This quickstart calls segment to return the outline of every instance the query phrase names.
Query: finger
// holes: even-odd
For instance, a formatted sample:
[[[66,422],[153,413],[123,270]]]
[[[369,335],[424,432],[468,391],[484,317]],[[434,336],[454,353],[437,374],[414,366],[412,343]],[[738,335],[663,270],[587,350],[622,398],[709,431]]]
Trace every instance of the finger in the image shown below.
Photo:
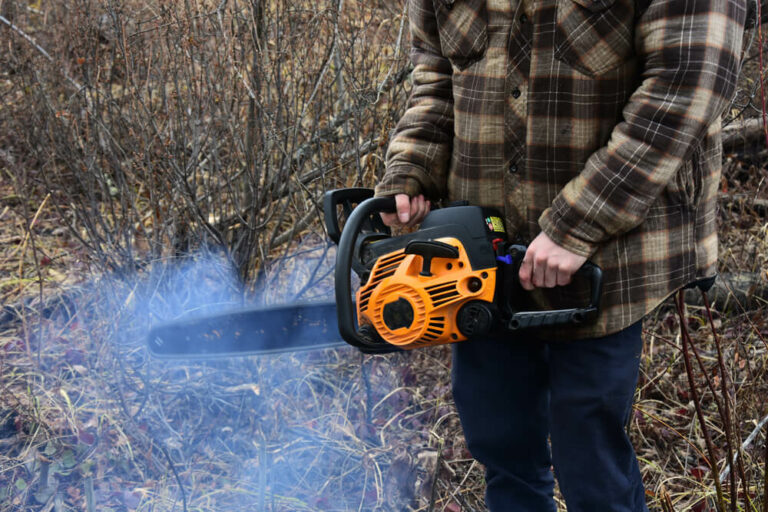
[[[427,202],[424,196],[420,195],[418,198],[419,214],[418,212],[419,220],[421,220],[425,217],[427,210],[427,205],[426,207]]]
[[[429,201],[425,198],[424,200],[423,207],[423,211],[421,220],[423,220],[427,215],[430,211],[431,206]]]
[[[558,269],[556,265],[550,265],[545,266],[545,270],[543,279],[544,283],[544,287],[548,288],[552,288],[557,285],[558,275]]]
[[[567,269],[559,269],[557,273],[557,283],[556,281],[557,286],[565,286],[571,283],[573,273]]]
[[[394,227],[400,224],[399,218],[396,213],[386,213],[382,212],[380,214],[382,221],[385,225],[390,227]]]
[[[409,207],[409,217],[408,226],[414,225],[417,220],[419,206],[418,208],[418,196],[414,197],[410,198]]]
[[[422,195],[411,198],[411,219],[408,225],[410,226],[414,226],[420,223],[423,217],[424,199]]]
[[[427,211],[427,202],[423,195],[419,195],[416,199],[417,206],[417,210],[413,220],[412,221],[413,224],[418,224],[423,220],[426,215]]]
[[[543,287],[545,284],[546,260],[542,259],[538,260],[534,257],[532,260],[532,276],[531,280],[534,287]]]
[[[409,220],[406,225],[410,227],[414,225],[417,220],[418,212],[418,196],[410,197],[409,206]]]
[[[518,275],[519,281],[522,287],[526,290],[530,291],[534,289],[534,287],[531,281],[532,269],[532,263],[530,259],[524,259],[521,264]]]
[[[411,209],[409,196],[405,194],[399,194],[395,196],[395,198],[397,215],[400,223],[403,224],[407,224],[411,217]]]

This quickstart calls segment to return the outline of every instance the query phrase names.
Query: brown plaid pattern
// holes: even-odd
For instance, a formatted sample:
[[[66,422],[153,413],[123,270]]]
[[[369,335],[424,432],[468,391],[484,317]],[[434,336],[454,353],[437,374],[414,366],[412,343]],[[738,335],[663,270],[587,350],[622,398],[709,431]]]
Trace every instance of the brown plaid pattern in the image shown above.
[[[602,315],[597,324],[568,332],[570,336],[601,336],[633,324],[680,287],[715,272],[717,245],[715,210],[721,164],[720,117],[734,92],[748,0],[410,0],[413,72],[413,90],[407,110],[396,128],[388,150],[386,172],[376,189],[378,195],[426,193],[432,200],[463,200],[504,210],[511,235],[529,242],[541,229],[563,247],[588,257],[605,271]]]

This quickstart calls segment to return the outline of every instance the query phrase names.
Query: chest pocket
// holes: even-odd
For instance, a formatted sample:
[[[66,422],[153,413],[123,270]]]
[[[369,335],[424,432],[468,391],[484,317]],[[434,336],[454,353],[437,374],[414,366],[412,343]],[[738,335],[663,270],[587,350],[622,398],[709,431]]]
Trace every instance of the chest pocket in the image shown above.
[[[454,66],[460,69],[465,68],[482,57],[486,50],[488,42],[487,28],[488,16],[486,0],[433,0],[435,13],[439,34],[442,54],[450,60]]]
[[[557,21],[555,29],[555,57],[589,76],[601,75],[617,67],[629,59],[634,53],[633,33],[634,17],[634,0],[557,0]]]

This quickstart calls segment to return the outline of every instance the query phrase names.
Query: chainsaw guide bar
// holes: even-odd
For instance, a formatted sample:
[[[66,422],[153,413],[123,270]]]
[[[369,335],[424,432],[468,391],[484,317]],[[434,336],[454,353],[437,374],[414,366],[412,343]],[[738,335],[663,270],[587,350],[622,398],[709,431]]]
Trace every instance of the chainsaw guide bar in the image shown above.
[[[148,337],[148,347],[151,354],[159,358],[207,358],[272,354],[349,347],[339,336],[336,307],[334,302],[319,302],[227,311],[199,318],[170,322],[153,327]]]

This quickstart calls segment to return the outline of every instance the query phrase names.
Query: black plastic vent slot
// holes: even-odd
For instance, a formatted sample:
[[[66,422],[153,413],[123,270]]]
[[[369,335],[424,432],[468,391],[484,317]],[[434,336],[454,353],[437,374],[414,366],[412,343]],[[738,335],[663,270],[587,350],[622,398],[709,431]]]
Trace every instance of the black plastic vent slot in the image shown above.
[[[399,253],[394,255],[381,258],[379,266],[369,279],[369,284],[361,292],[359,309],[367,309],[370,297],[375,287],[383,280],[393,275],[405,257],[405,253]]]
[[[424,337],[432,340],[436,339],[443,334],[444,328],[445,326],[444,317],[435,317],[430,320]]]
[[[426,290],[429,294],[435,308],[451,301],[460,296],[459,292],[456,288],[456,281],[451,281],[451,282],[433,286],[431,287],[427,287]]]

